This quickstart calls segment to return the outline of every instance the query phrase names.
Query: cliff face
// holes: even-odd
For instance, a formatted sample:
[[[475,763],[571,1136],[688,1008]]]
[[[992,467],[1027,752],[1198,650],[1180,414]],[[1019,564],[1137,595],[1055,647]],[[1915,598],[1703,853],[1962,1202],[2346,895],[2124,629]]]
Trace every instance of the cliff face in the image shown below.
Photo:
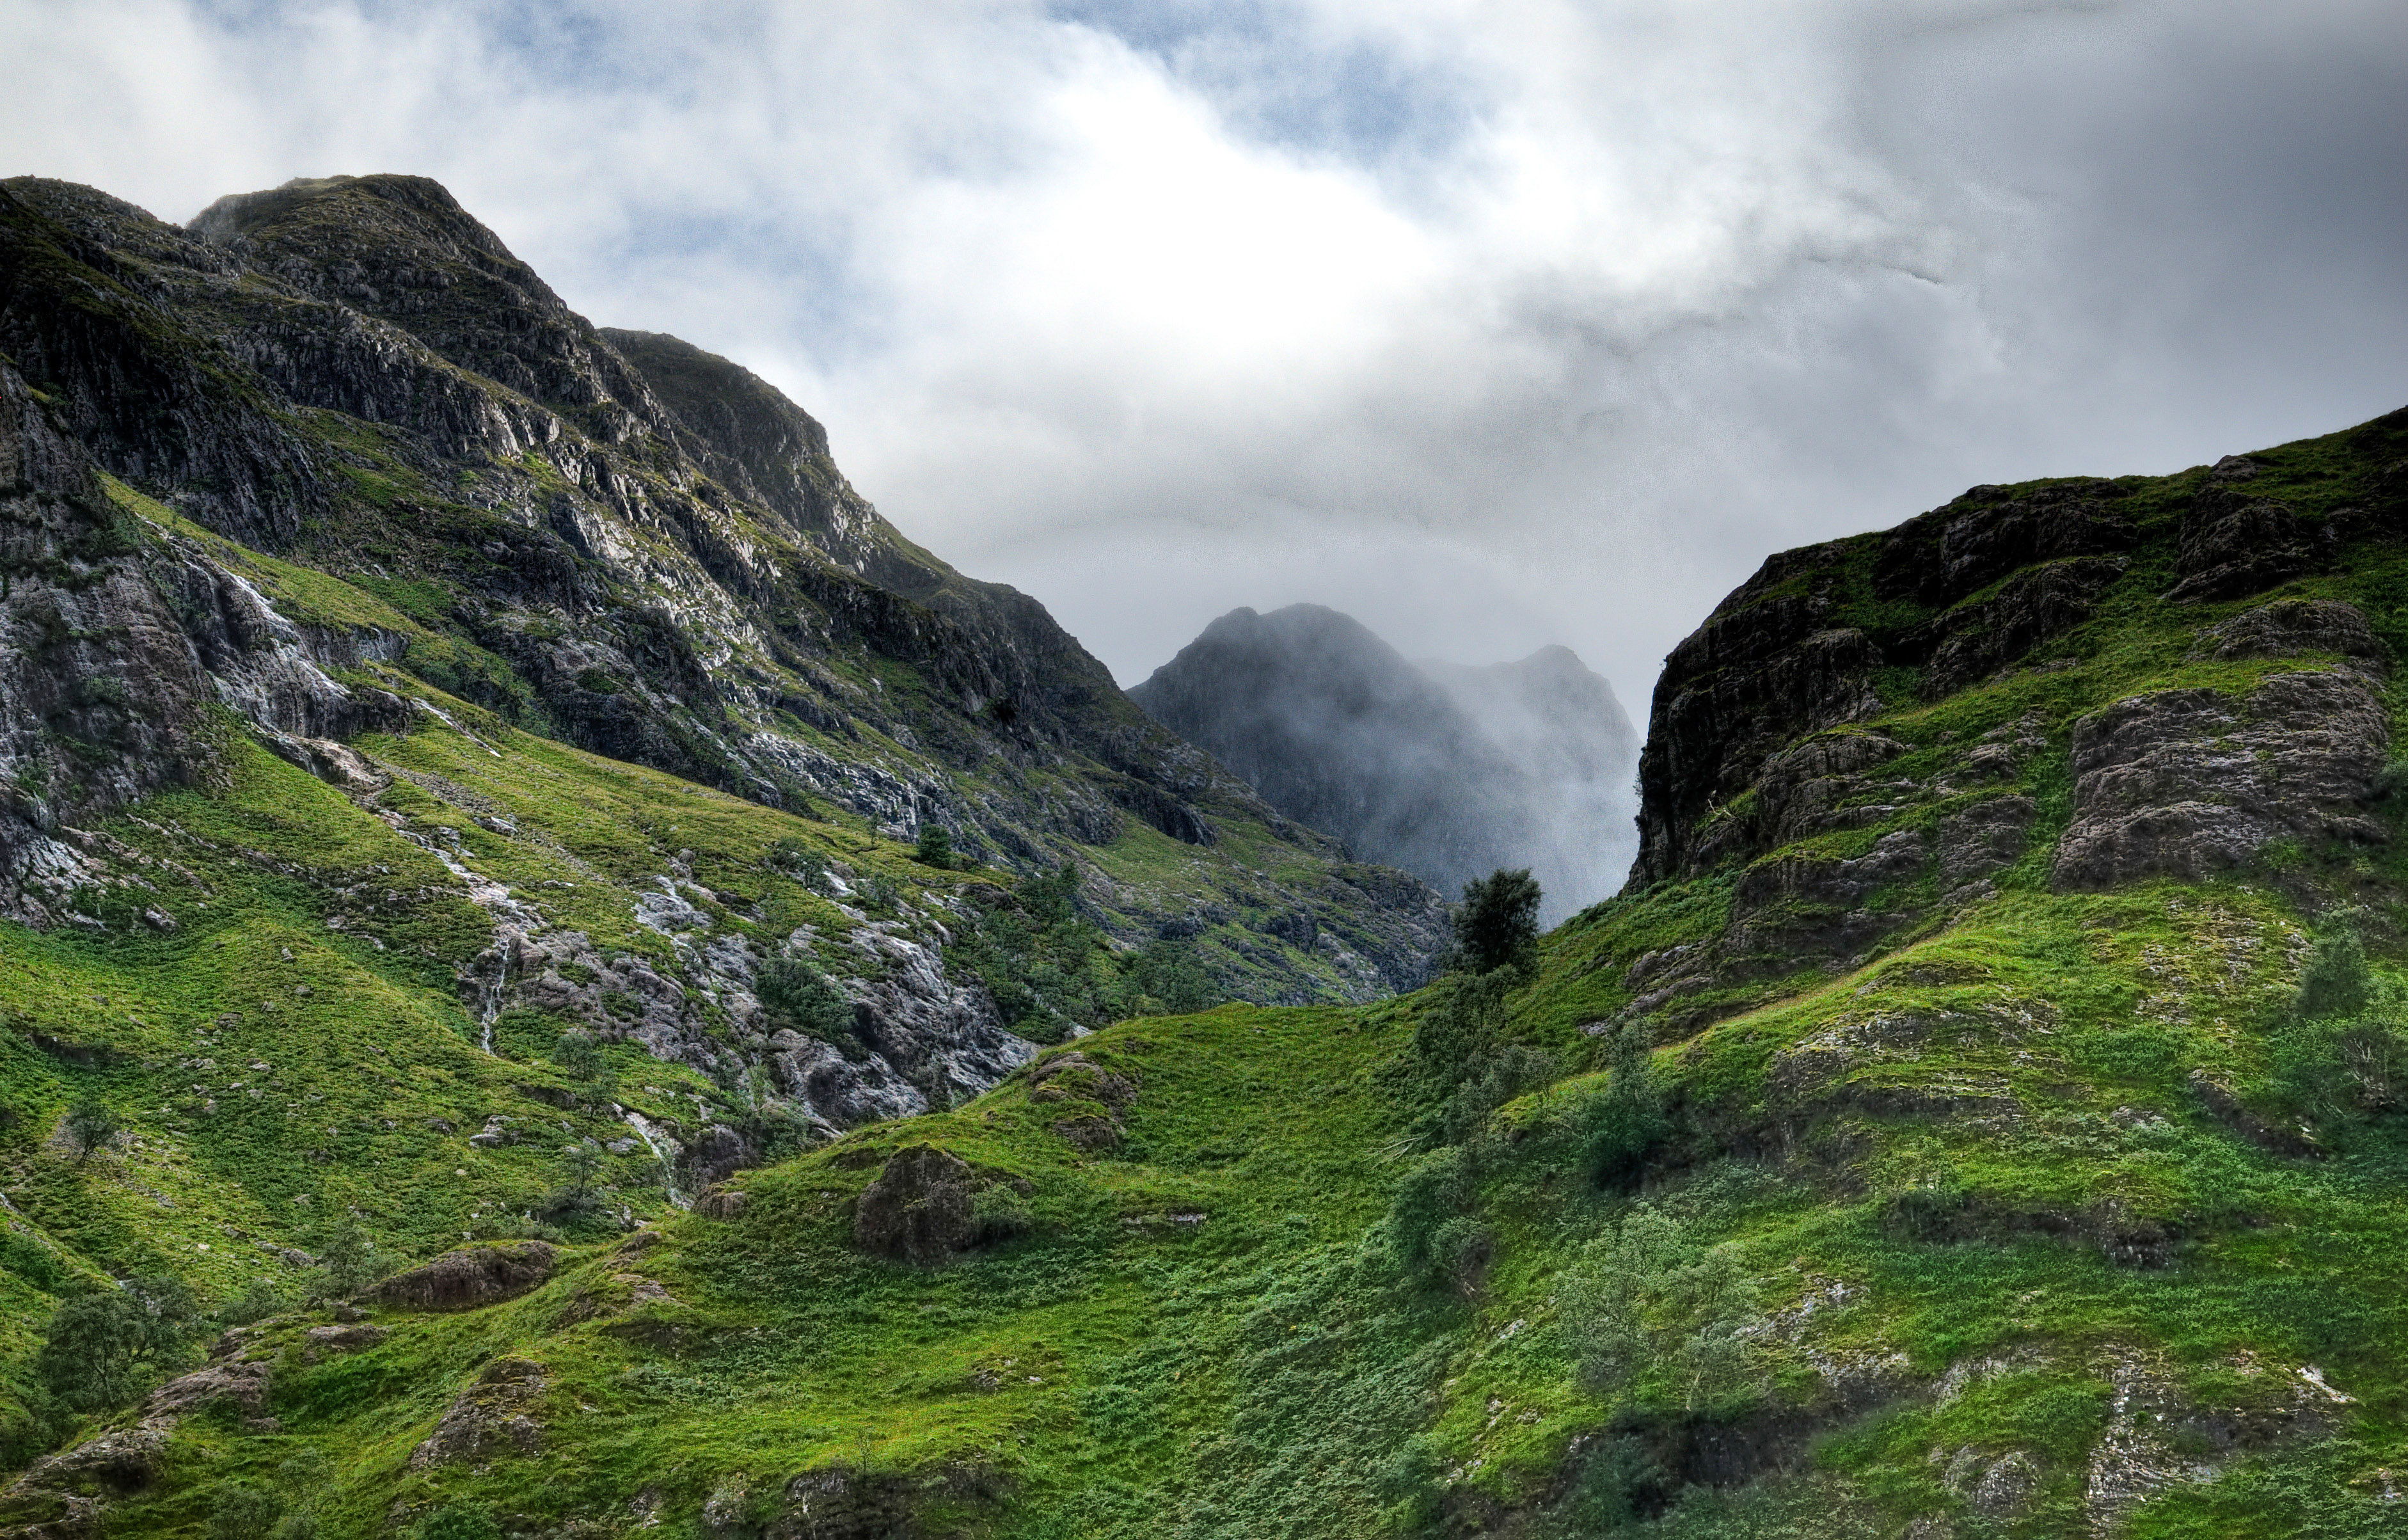
[[[1210,751],[1284,814],[1341,838],[1362,857],[1404,868],[1449,892],[1500,867],[1531,867],[1547,893],[1547,918],[1558,919],[1611,890],[1629,863],[1627,781],[1637,738],[1607,684],[1563,648],[1548,648],[1519,663],[1480,668],[1410,663],[1353,619],[1319,606],[1295,605],[1265,616],[1244,608],[1222,617],[1129,696],[1159,722]]]
[[[26,179],[0,185],[0,353],[90,466],[244,547],[334,576],[423,629],[383,662],[533,733],[679,775],[778,809],[834,805],[898,838],[939,825],[963,853],[1025,874],[1073,862],[1091,912],[1126,940],[1184,934],[1228,989],[1264,999],[1352,998],[1417,984],[1444,926],[1437,895],[1349,863],[1336,844],[1284,820],[1206,756],[1153,725],[1033,599],[965,578],[900,537],[843,481],[817,422],[746,370],[669,337],[595,329],[433,182],[407,177],[330,178],[220,200],[182,230],[91,190]],[[1216,853],[1228,836],[1284,853],[1276,860]]]

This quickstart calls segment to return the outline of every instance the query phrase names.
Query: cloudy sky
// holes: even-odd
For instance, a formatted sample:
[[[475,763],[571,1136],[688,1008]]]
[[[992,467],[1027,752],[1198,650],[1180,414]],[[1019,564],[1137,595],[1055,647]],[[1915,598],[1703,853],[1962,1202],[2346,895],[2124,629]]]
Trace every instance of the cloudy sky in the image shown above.
[[[2397,0],[2086,0],[2019,5],[1964,0],[1200,0],[486,3],[0,0],[0,170],[87,180],[180,222],[220,194],[334,172],[408,171],[438,178],[595,322],[671,331],[755,367],[824,419],[847,473],[903,529],[967,570],[1028,589],[1131,684],[1226,609],[1312,599],[1352,612],[1412,655],[1491,662],[1560,640],[1611,676],[1637,715],[1663,654],[1771,549],[1896,522],[1980,481],[2169,469],[2350,424],[2408,402],[2408,12]]]

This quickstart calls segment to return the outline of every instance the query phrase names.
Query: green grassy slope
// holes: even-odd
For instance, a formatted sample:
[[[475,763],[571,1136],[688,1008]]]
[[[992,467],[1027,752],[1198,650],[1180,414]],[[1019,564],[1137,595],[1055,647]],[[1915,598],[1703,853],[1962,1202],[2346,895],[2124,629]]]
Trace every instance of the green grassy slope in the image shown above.
[[[1559,928],[1491,1019],[1458,982],[1373,1007],[1218,1011],[1127,1022],[1058,1049],[983,1098],[738,1175],[693,1214],[642,1196],[634,1164],[613,1177],[651,1229],[570,1244],[557,1276],[512,1302],[450,1315],[372,1309],[382,1341],[347,1353],[313,1345],[323,1310],[275,1317],[237,1350],[272,1367],[274,1431],[210,1413],[177,1424],[153,1478],[122,1492],[88,1474],[22,1490],[0,1521],[60,1513],[76,1484],[107,1495],[114,1533],[200,1534],[230,1491],[311,1447],[334,1461],[317,1508],[323,1533],[388,1533],[448,1504],[485,1510],[510,1534],[1091,1536],[1570,1535],[2381,1535],[2400,1533],[2408,1455],[2408,1297],[2396,1259],[2408,1211],[2408,1126],[2377,1096],[2328,1094],[2340,1058],[2370,1087],[2401,1043],[2397,970],[2408,868],[2398,799],[2371,803],[2388,842],[2285,842],[2216,877],[2060,892],[2049,858],[2073,808],[2067,749],[2075,721],[2115,699],[2174,684],[2239,693],[2271,671],[2333,668],[2334,656],[2194,662],[2197,633],[2268,599],[2165,604],[2190,474],[2124,484],[2142,543],[2090,617],[2002,674],[1937,700],[1887,678],[1873,730],[1904,744],[1866,822],[1757,857],[1852,856],[1966,803],[1951,775],[1988,730],[2014,722],[2043,743],[1982,793],[2021,792],[2041,809],[2026,855],[1951,909],[1923,870],[1864,900],[1903,921],[1866,956],[1769,979],[1734,970],[1670,1012],[1640,1009],[1641,957],[1724,935],[1741,871],[1729,867],[1627,893]],[[165,1260],[220,1290],[236,1275],[155,1199],[265,1235],[300,1187],[349,1198],[420,1253],[533,1191],[533,1151],[406,1155],[411,1120],[541,1072],[477,1056],[459,1008],[390,1017],[408,1087],[360,1087],[341,1115],[394,1118],[293,1175],[303,1126],[266,1098],[204,1123],[165,1096],[164,1060],[196,1051],[177,1002],[196,964],[280,987],[279,947],[366,998],[446,922],[431,908],[374,953],[259,878],[250,899],[142,946],[33,937],[0,987],[29,991],[22,1018],[164,1064],[81,1067],[18,1041],[8,1065],[10,1202],[77,1260]],[[492,766],[462,735],[428,728],[373,752],[536,810],[580,797],[593,812],[546,824],[564,855],[511,845],[514,886],[577,861],[607,870],[631,821],[780,818],[549,748]],[[897,1152],[927,1146],[965,1163],[986,1238],[933,1267],[868,1254],[856,1226]],[[2324,568],[2274,592],[2347,601],[2399,652],[2408,555],[2375,525],[2343,522]],[[2268,451],[2254,486],[2315,519],[2362,497],[2383,463],[2359,434]],[[135,1148],[79,1166],[39,1143],[72,1083],[96,1075],[160,1098]],[[2295,1010],[2304,971],[2354,928],[2375,959],[2347,1039]],[[229,851],[255,797],[238,784],[198,827]],[[242,1052],[299,1059],[294,1036],[245,1017]],[[308,1035],[353,1065],[370,1061],[360,1033],[336,1022]],[[363,824],[348,864],[406,859]],[[46,1301],[18,1281],[20,1353]],[[731,871],[769,829],[727,823]],[[1870,560],[1870,538],[1831,549],[1842,574]],[[294,806],[334,793],[290,772]]]

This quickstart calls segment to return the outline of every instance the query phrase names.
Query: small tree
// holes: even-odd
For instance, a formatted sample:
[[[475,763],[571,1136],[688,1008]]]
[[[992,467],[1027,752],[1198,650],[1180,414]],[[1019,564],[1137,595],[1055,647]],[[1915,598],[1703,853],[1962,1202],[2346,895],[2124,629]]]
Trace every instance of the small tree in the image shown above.
[[[67,1139],[76,1150],[79,1165],[88,1159],[93,1153],[108,1144],[120,1132],[120,1126],[111,1110],[95,1096],[87,1093],[72,1105],[65,1116],[64,1129]]]
[[[582,1029],[570,1029],[561,1034],[552,1052],[552,1059],[571,1078],[593,1087],[596,1095],[606,1097],[616,1087],[616,1077],[600,1044],[590,1032]]]
[[[348,1298],[366,1288],[388,1270],[373,1238],[355,1214],[346,1211],[337,1217],[322,1246],[319,1275],[324,1292],[333,1297]]]
[[[161,1372],[179,1362],[187,1353],[183,1329],[191,1320],[191,1295],[178,1281],[144,1279],[122,1288],[77,1296],[63,1302],[53,1314],[33,1364],[36,1381],[68,1411],[103,1411],[134,1401]]]
[[[954,855],[950,831],[936,824],[924,824],[918,830],[914,855],[920,863],[949,871],[954,865]]]
[[[1535,964],[1541,887],[1527,869],[1498,870],[1486,878],[1468,882],[1453,917],[1455,939],[1453,966],[1479,975],[1505,968],[1528,969]]]
[[[553,1216],[580,1216],[591,1214],[601,1206],[602,1195],[598,1181],[604,1164],[601,1153],[582,1143],[564,1146],[561,1162],[562,1185],[546,1200],[545,1210]]]

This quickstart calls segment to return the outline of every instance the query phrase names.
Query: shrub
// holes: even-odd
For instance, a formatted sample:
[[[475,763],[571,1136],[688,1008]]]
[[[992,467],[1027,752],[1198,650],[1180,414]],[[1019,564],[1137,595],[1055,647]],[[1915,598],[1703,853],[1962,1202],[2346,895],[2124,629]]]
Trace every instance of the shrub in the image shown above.
[[[346,1210],[336,1218],[322,1244],[317,1281],[322,1293],[332,1297],[347,1298],[360,1292],[394,1268],[394,1261],[380,1252],[374,1240],[356,1215]]]
[[[848,997],[822,973],[801,959],[781,957],[767,962],[755,979],[755,994],[774,1027],[792,1030],[842,1046],[851,1046],[854,1041],[855,1009]]]
[[[604,1193],[597,1180],[604,1165],[600,1152],[582,1143],[564,1146],[561,1158],[562,1183],[542,1202],[541,1212],[550,1219],[570,1219],[592,1216],[603,1207]]]
[[[492,1516],[482,1508],[466,1504],[448,1504],[429,1512],[417,1524],[418,1540],[500,1540],[500,1530]]]
[[[2294,1004],[2294,1015],[2303,1019],[2354,1016],[2366,1009],[2373,994],[2374,982],[2356,926],[2344,922],[2317,940],[2302,973]]]
[[[280,1498],[271,1491],[246,1486],[233,1486],[220,1494],[212,1507],[207,1530],[211,1540],[269,1540],[284,1506]]]
[[[1561,1073],[1557,1061],[1547,1053],[1519,1044],[1508,1044],[1480,1065],[1481,1078],[1466,1082],[1446,1102],[1440,1115],[1440,1133],[1446,1144],[1459,1144],[1481,1129],[1498,1109],[1527,1092],[1552,1083]]]
[[[1733,1245],[1700,1248],[1677,1220],[1643,1203],[1612,1233],[1591,1242],[1559,1287],[1559,1325],[1575,1358],[1579,1381],[1595,1394],[1609,1395],[1631,1387],[1654,1371],[1666,1372],[1690,1412],[1731,1397],[1750,1384],[1763,1322],[1755,1306],[1755,1288]]]
[[[1453,916],[1455,942],[1451,965],[1467,972],[1484,973],[1501,969],[1526,970],[1535,965],[1541,887],[1527,869],[1498,870],[1486,878],[1468,882]]]
[[[1481,1172],[1490,1153],[1490,1145],[1477,1141],[1469,1145],[1449,1145],[1429,1153],[1406,1173],[1394,1194],[1385,1225],[1386,1245],[1395,1262],[1408,1276],[1444,1282],[1466,1293],[1476,1286],[1493,1251],[1493,1237],[1477,1220],[1477,1189]]]
[[[1412,1052],[1426,1087],[1435,1095],[1448,1095],[1489,1058],[1501,1040],[1505,1023],[1504,1000],[1508,980],[1500,973],[1477,976],[1456,976],[1445,982],[1416,1025]]]
[[[971,1200],[971,1216],[979,1244],[991,1244],[1027,1232],[1034,1226],[1034,1216],[1025,1198],[1015,1187],[1007,1182],[996,1182],[979,1189]]]
[[[927,823],[919,828],[913,856],[919,863],[949,871],[955,863],[951,833],[940,826]]]
[[[824,859],[820,853],[800,840],[789,836],[781,838],[772,844],[767,856],[767,864],[774,870],[807,887],[818,891],[824,883],[827,870]]]
[[[1661,1092],[1653,1078],[1650,1043],[1644,1029],[1634,1024],[1614,1034],[1611,1050],[1612,1075],[1605,1090],[1589,1096],[1573,1108],[1570,1118],[1580,1143],[1583,1166],[1596,1185],[1613,1190],[1626,1190],[1634,1186],[1648,1158],[1671,1131]]]
[[[218,1313],[218,1321],[224,1326],[249,1325],[280,1314],[291,1308],[293,1303],[265,1278],[254,1278],[241,1295],[224,1304]]]

